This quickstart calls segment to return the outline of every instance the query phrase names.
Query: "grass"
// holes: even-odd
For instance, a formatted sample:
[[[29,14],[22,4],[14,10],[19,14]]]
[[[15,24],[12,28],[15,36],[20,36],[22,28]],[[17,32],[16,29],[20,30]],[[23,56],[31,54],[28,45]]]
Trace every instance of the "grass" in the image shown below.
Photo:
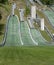
[[[46,40],[50,42],[51,40],[50,36],[46,34],[48,33],[45,31],[40,31],[42,35],[45,39]]]
[[[7,7],[4,5],[0,3],[0,7],[6,8],[4,9],[7,11],[8,11]]]
[[[51,38],[45,30],[43,31],[40,30],[40,26],[38,24],[34,23],[35,28],[40,31],[41,34],[45,39],[46,40],[50,42],[51,40]]]
[[[45,47],[4,47],[0,48],[0,65],[54,65],[54,47],[47,47],[43,46]]]

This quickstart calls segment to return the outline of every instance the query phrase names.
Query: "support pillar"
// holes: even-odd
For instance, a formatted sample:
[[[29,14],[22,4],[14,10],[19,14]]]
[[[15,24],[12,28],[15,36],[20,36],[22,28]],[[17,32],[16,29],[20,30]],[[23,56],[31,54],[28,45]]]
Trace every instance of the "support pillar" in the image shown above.
[[[20,17],[20,21],[24,21],[24,9],[19,9]]]
[[[16,3],[13,3],[12,6],[12,15],[14,15],[14,10],[16,7]]]
[[[44,31],[44,18],[42,18],[41,21],[41,30]]]
[[[36,6],[31,6],[31,17],[32,19],[36,19]]]

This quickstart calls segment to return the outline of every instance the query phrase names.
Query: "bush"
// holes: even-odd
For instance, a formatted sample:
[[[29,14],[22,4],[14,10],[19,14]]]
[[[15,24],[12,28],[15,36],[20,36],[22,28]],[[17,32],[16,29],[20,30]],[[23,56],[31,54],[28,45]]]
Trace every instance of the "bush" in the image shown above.
[[[26,9],[26,10],[25,14],[28,15],[30,14],[30,10],[27,6]]]

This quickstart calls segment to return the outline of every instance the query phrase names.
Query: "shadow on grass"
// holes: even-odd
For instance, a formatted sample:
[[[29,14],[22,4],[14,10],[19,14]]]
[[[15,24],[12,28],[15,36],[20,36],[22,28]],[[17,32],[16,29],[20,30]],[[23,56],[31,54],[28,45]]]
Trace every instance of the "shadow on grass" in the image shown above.
[[[0,35],[5,34],[1,31],[3,31],[5,25],[4,24],[0,24]]]
[[[5,25],[4,24],[0,24],[0,31],[2,31],[3,30]]]
[[[0,35],[3,35],[4,34],[1,30],[0,33]]]

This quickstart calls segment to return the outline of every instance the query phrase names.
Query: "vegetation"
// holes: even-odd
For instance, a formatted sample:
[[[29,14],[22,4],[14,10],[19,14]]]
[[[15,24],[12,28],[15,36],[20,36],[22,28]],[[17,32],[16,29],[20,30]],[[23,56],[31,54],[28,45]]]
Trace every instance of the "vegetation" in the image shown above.
[[[6,4],[7,0],[0,0],[0,45],[3,40],[4,35],[5,27],[6,18],[8,14],[6,13],[8,13],[10,9],[8,11],[8,7],[6,7],[5,2]],[[8,5],[7,4],[7,6],[8,6]],[[5,13],[4,14],[4,12],[5,12]]]
[[[54,46],[42,46],[40,47],[40,46],[37,46],[37,47],[23,47],[23,46],[22,47],[0,47],[0,65],[54,65]],[[2,41],[3,38],[3,32],[1,32],[1,31],[3,31],[4,28],[4,25],[3,24],[5,23],[3,22],[3,24],[0,24],[0,41]],[[30,10],[28,8],[26,8],[26,15],[28,15],[30,13]],[[0,0],[0,3],[5,4],[8,0]],[[9,12],[10,9],[9,8],[10,6],[7,6]],[[0,14],[0,21],[2,17],[1,17],[1,14]],[[42,34],[45,34],[46,35],[45,32],[42,32]],[[3,19],[4,22],[6,19],[5,20]],[[4,14],[6,14],[5,12]],[[44,1],[44,0],[41,1]],[[5,7],[6,10],[7,10]],[[4,8],[4,6],[3,7]],[[6,7],[6,6],[5,6]],[[18,12],[18,11],[17,11]],[[5,16],[4,17],[5,17]],[[47,25],[48,25],[48,24]],[[38,25],[37,25],[38,26]],[[49,27],[50,27],[50,26]]]
[[[9,1],[7,0],[0,0],[0,3],[4,4]]]
[[[0,65],[54,65],[54,47],[53,46],[51,47],[43,46],[45,47],[4,47],[0,48]]]
[[[40,31],[42,35],[45,39],[46,40],[50,42],[51,41],[51,37],[48,35],[46,31],[41,31],[40,29]]]
[[[27,7],[26,6],[25,12],[25,16],[26,16],[30,14],[30,9]]]
[[[35,23],[34,24],[35,27],[38,31],[38,28],[40,32],[43,37],[44,38],[46,38],[44,39],[50,42],[51,40],[51,38],[46,31],[41,31],[39,25]]]
[[[54,2],[54,0],[41,0],[42,3],[46,5],[52,5]]]

